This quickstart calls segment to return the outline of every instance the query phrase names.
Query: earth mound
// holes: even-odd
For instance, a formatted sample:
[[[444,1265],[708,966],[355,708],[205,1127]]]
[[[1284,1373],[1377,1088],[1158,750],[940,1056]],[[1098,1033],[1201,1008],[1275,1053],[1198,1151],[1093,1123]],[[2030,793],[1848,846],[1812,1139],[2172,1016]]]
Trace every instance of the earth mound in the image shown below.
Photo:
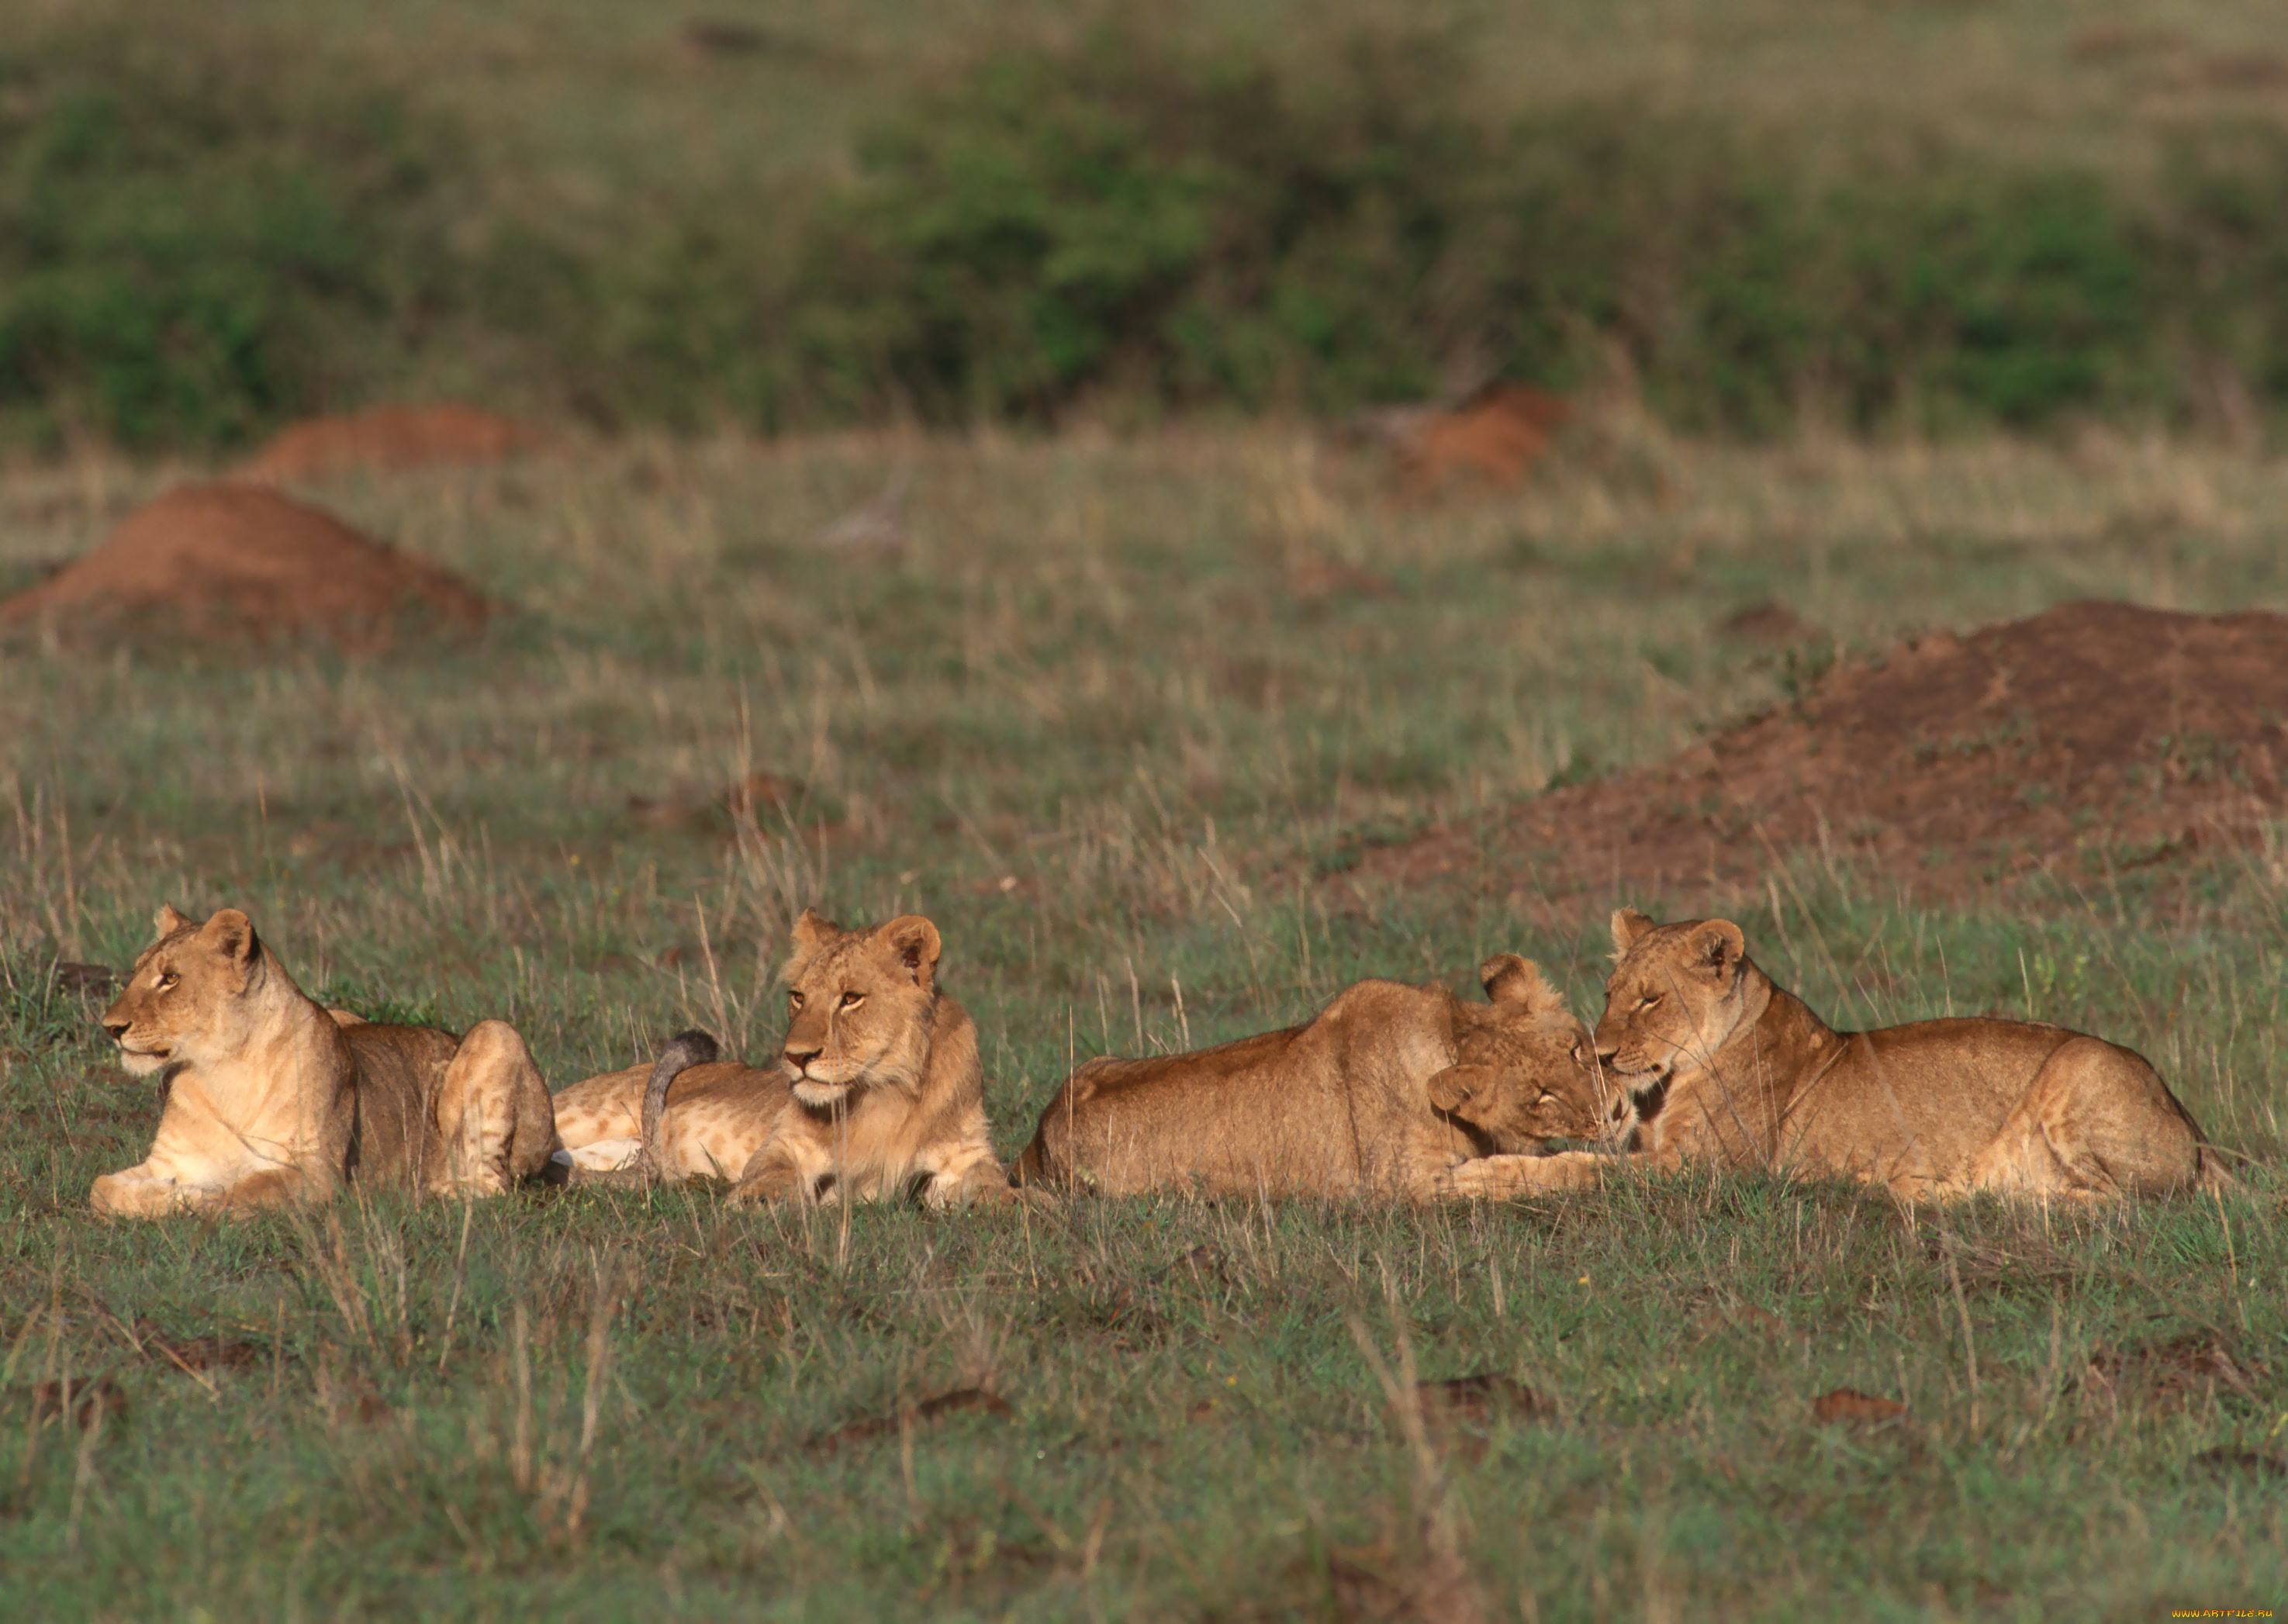
[[[1912,891],[1961,899],[2034,872],[2079,884],[2201,852],[2247,848],[2288,805],[2288,616],[2260,612],[2205,616],[2108,602],[2079,602],[1962,636],[1942,632],[1909,642],[1882,659],[1833,669],[1801,704],[1737,725],[1666,764],[1556,790],[1519,808],[1485,847],[1453,828],[1368,856],[1359,868],[1412,881],[1491,863],[1532,891],[1556,895],[1596,889],[1618,899],[1748,890],[1791,848],[1828,849]]]
[[[355,653],[384,648],[405,628],[481,625],[496,606],[457,576],[435,565],[366,537],[320,510],[258,487],[219,482],[179,487],[130,515],[101,545],[48,580],[0,604],[0,630],[44,622],[64,631],[162,625],[169,634],[246,636],[260,640],[315,634]]]
[[[290,482],[354,471],[396,471],[442,463],[494,463],[543,445],[545,436],[531,425],[457,403],[424,407],[379,406],[352,416],[313,418],[283,429],[236,477],[258,483]]]
[[[1419,494],[1436,490],[1456,475],[1468,472],[1500,487],[1515,486],[1548,449],[1553,434],[1572,414],[1569,401],[1529,385],[1498,383],[1487,385],[1449,408],[1419,405],[1362,412],[1345,425],[1340,437],[1355,442],[1378,442],[1388,448],[1402,481]]]

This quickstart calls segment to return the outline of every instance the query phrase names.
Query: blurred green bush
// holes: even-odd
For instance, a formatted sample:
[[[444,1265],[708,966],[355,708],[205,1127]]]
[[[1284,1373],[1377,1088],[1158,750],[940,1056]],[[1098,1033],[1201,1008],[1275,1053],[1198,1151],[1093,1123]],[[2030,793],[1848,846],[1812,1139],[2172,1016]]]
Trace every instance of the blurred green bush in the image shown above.
[[[584,234],[518,204],[517,177],[470,175],[452,133],[340,66],[316,69],[277,44],[187,22],[165,33],[55,29],[0,58],[0,432],[21,441],[84,432],[134,445],[231,443],[295,414],[449,384],[617,424],[811,425],[902,415],[941,423],[1227,407],[1323,412],[1430,394],[1458,376],[1501,372],[1563,386],[1624,364],[1657,411],[1696,432],[1780,433],[1809,414],[1860,432],[2041,425],[2077,413],[2175,420],[2213,413],[2222,379],[2260,411],[2288,397],[2288,141],[2264,131],[2189,133],[2164,182],[2141,191],[2094,173],[2019,169],[1932,146],[1842,155],[1612,103],[1553,107],[1510,124],[1474,114],[1464,52],[1440,37],[1362,35],[1307,67],[1184,48],[1140,26],[1101,31],[1069,46],[1006,49],[914,91],[862,140],[850,180],[642,202],[621,231]]]
[[[0,421],[14,439],[91,433],[131,445],[228,442],[322,400],[382,384],[403,321],[429,297],[440,224],[437,139],[411,127],[396,99],[376,87],[324,80],[259,43],[185,26],[175,29],[76,27],[44,36],[37,51],[0,56]]]

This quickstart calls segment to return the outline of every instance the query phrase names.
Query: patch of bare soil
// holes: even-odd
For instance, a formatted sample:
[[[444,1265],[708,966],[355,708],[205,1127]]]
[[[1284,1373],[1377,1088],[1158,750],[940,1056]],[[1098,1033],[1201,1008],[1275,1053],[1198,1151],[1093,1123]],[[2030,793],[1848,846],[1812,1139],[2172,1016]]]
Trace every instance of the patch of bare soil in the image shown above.
[[[1906,1406],[1897,1401],[1846,1388],[1838,1388],[1814,1398],[1810,1408],[1814,1420],[1820,1424],[1852,1423],[1874,1424],[1894,1421],[1906,1414]]]
[[[135,1329],[142,1356],[150,1362],[192,1375],[211,1370],[242,1370],[255,1365],[259,1351],[249,1342],[212,1337],[170,1339],[147,1319],[138,1319]]]
[[[2085,601],[1966,635],[1934,633],[1874,660],[1831,669],[1802,702],[1734,726],[1666,764],[1556,790],[1517,809],[1483,847],[1474,831],[1451,827],[1365,855],[1355,872],[1413,883],[1490,867],[1510,884],[1553,898],[1593,889],[1621,898],[1696,891],[1741,893],[1791,849],[1832,850],[1912,890],[1957,899],[2037,873],[2086,883],[2130,869],[2252,845],[2288,800],[2288,617],[2265,613],[2205,615]]]
[[[1345,426],[1345,438],[1387,445],[1402,481],[1418,493],[1434,490],[1459,473],[1472,475],[1498,486],[1514,486],[1547,451],[1554,431],[1571,415],[1567,400],[1528,385],[1496,382],[1450,408],[1420,406],[1385,408],[1360,415]]]
[[[811,1441],[809,1448],[816,1454],[831,1454],[846,1447],[897,1434],[902,1430],[933,1424],[949,1415],[973,1410],[1001,1418],[1012,1414],[1012,1406],[1003,1398],[978,1387],[965,1387],[921,1399],[889,1415],[863,1418],[823,1433]]]
[[[780,827],[790,809],[799,807],[806,794],[801,781],[759,769],[710,796],[679,794],[655,798],[632,795],[628,799],[629,813],[635,821],[654,828],[672,828],[707,822],[711,818],[725,818],[733,824],[758,824],[767,829]]]
[[[421,407],[378,406],[354,415],[308,419],[281,431],[235,477],[256,483],[285,483],[354,471],[396,471],[438,464],[493,463],[542,446],[546,437],[534,426],[457,403]]]
[[[1558,1415],[1557,1405],[1549,1397],[1505,1375],[1480,1373],[1439,1381],[1418,1382],[1415,1390],[1426,1422],[1433,1428],[1452,1425],[1487,1425],[1499,1415],[1509,1414],[1521,1419],[1549,1420]]]
[[[2080,1383],[2085,1395],[2114,1412],[2131,1405],[2165,1412],[2180,1410],[2194,1403],[2236,1396],[2252,1399],[2270,1374],[2265,1367],[2240,1359],[2214,1333],[2196,1331],[2165,1342],[2118,1350],[2102,1346],[2093,1349]]]
[[[174,638],[242,637],[258,642],[314,634],[353,652],[375,652],[388,646],[403,628],[471,628],[482,623],[496,607],[457,576],[435,565],[362,535],[322,511],[259,487],[219,483],[179,487],[133,513],[98,548],[44,582],[0,604],[0,628],[42,625],[60,635],[115,633],[145,624]]]

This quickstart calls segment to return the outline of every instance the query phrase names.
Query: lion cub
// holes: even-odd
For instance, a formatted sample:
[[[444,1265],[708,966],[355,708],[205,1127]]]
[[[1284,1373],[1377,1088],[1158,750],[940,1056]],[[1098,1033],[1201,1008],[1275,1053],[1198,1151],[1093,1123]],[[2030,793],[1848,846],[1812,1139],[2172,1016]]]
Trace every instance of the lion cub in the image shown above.
[[[965,1012],[936,986],[941,938],[931,920],[906,915],[875,928],[846,931],[807,909],[795,926],[796,947],[788,967],[790,1019],[780,1058],[789,1092],[764,1141],[747,1162],[731,1198],[737,1202],[870,1200],[918,1193],[933,1206],[979,1199],[1009,1200],[1006,1178],[990,1147],[977,1034]]]
[[[1490,1002],[1465,1002],[1442,988],[1369,979],[1345,989],[1307,1024],[1197,1052],[1144,1059],[1094,1058],[1076,1072],[1050,1103],[1015,1170],[1020,1182],[1075,1184],[1115,1195],[1163,1189],[1267,1195],[1371,1195],[1410,1199],[1497,1193],[1505,1187],[1508,1163],[1541,1160],[1531,1153],[1547,1137],[1597,1138],[1606,1102],[1585,1059],[1586,1032],[1531,963],[1508,953],[1487,960],[1479,971]]]
[[[101,1018],[132,1074],[163,1074],[163,1109],[152,1151],[140,1165],[96,1179],[91,1196],[99,1213],[146,1217],[178,1211],[232,1211],[330,1196],[340,1182],[403,1182],[425,1191],[493,1194],[542,1168],[555,1144],[547,1092],[522,1038],[502,1020],[482,1021],[461,1040],[434,1029],[374,1024],[322,1008],[300,990],[241,910],[225,908],[199,923],[166,906],[155,916],[159,940],[139,957],[123,992]]]
[[[1905,1199],[1950,1198],[1974,1192],[2087,1199],[2217,1187],[2230,1182],[2193,1119],[2141,1056],[2109,1042],[2047,1024],[1982,1018],[1931,1020],[1855,1034],[1838,1034],[1747,958],[1742,929],[1725,919],[1662,924],[1625,908],[1611,919],[1617,959],[1595,1042],[1604,1066],[1633,1101],[1642,1161],[1661,1168],[1696,1161],[1839,1173],[1884,1184]],[[1562,1156],[1537,1169],[1538,1188],[1593,1180],[1598,1165]]]

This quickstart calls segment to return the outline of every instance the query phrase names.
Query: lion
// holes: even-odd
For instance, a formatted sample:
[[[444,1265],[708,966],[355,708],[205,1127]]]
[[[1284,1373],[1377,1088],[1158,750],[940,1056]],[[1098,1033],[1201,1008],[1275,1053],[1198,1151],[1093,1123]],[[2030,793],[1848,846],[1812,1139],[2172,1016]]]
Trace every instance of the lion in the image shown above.
[[[1529,1160],[1546,1138],[1598,1138],[1606,1101],[1586,1058],[1587,1033],[1532,963],[1506,953],[1485,961],[1479,972],[1489,1002],[1463,1002],[1443,987],[1368,979],[1347,987],[1307,1023],[1196,1052],[1143,1059],[1095,1058],[1074,1073],[1049,1104],[1015,1169],[1016,1179],[1124,1194],[1166,1189],[1269,1196],[1370,1196],[1418,1200],[1500,1188],[1507,1162]]]
[[[737,1178],[767,1138],[791,1092],[785,1072],[719,1058],[717,1042],[707,1033],[691,1030],[674,1037],[653,1063],[593,1076],[563,1089],[553,1097],[555,1125],[560,1146],[555,1156],[579,1182],[673,1182],[692,1177]]]
[[[807,909],[794,928],[795,947],[787,968],[790,1019],[779,1058],[789,1091],[763,1142],[746,1162],[731,1198],[736,1203],[837,1201],[919,1196],[931,1206],[1011,1199],[1007,1178],[991,1149],[977,1034],[968,1015],[936,983],[942,941],[936,925],[924,916],[905,915],[872,929],[845,930]]]
[[[1982,1192],[2016,1198],[2091,1200],[2227,1187],[2231,1182],[2193,1118],[2142,1057],[2125,1048],[2054,1025],[1985,1018],[1929,1020],[1860,1033],[1837,1033],[1747,958],[1741,927],[1720,918],[1661,924],[1626,907],[1611,917],[1617,960],[1595,1038],[1598,1058],[1633,1104],[1639,1162],[1664,1169],[1692,1161],[1842,1174],[1886,1186],[1903,1200],[1949,1200]],[[1554,1157],[1534,1172],[1537,1189],[1593,1181],[1603,1163]]]
[[[160,1076],[163,1105],[153,1147],[141,1164],[96,1179],[91,1199],[100,1214],[149,1217],[174,1212],[232,1212],[328,1199],[341,1184],[404,1184],[422,1192],[492,1194],[542,1169],[556,1145],[546,1089],[522,1037],[503,1020],[482,1021],[462,1038],[432,1028],[372,1023],[322,1007],[301,991],[242,911],[225,907],[201,923],[168,906],[155,916],[158,940],[139,957],[122,994],[100,1018],[131,1074]]]

